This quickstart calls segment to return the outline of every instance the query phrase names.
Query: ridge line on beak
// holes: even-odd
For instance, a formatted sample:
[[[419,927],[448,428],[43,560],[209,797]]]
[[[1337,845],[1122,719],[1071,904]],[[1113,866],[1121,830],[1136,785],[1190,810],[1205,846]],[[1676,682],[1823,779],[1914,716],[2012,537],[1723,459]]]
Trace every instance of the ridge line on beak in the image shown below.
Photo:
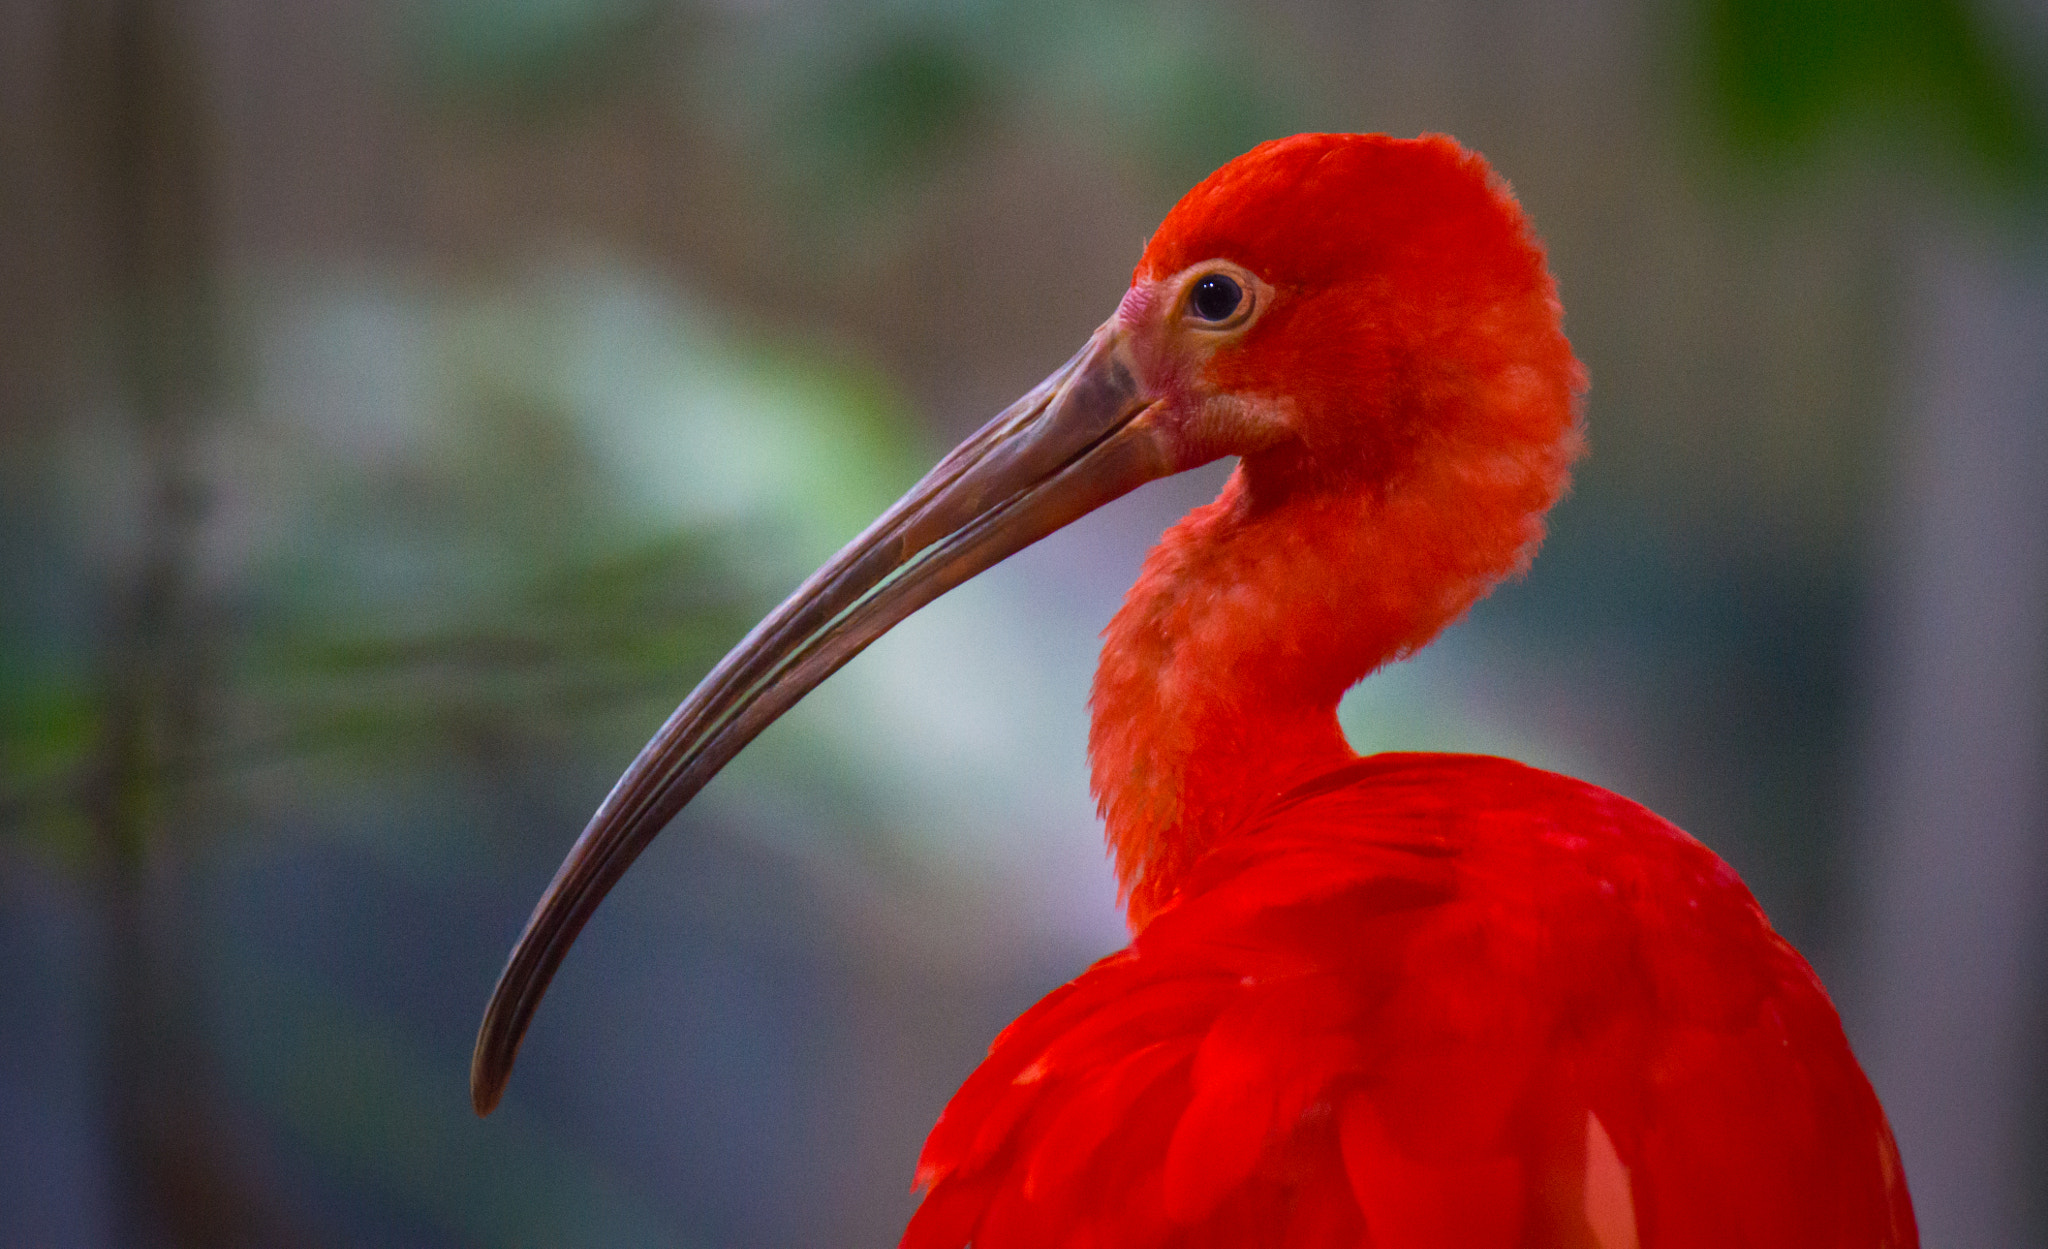
[[[1075,356],[939,461],[916,485],[806,580],[718,663],[664,723],[615,784],[569,852],[537,904],[497,981],[478,1034],[471,1070],[472,1099],[478,1114],[489,1114],[501,1097],[520,1043],[553,973],[603,897],[671,818],[757,734],[887,630],[951,588],[1138,485],[1179,470],[1169,438],[1147,417],[1156,406],[1121,356],[1122,334],[1112,318]]]

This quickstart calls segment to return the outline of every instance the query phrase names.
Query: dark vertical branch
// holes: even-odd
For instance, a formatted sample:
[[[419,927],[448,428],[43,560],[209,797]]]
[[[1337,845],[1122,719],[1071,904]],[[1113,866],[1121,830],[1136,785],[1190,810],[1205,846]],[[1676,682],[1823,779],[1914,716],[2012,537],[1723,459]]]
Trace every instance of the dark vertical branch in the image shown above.
[[[100,742],[87,801],[105,862],[139,870],[150,861],[189,762],[202,686],[193,569],[205,487],[195,462],[197,434],[213,389],[215,360],[209,184],[195,69],[160,0],[107,0],[74,8],[69,84],[78,96],[90,210],[104,247],[103,293],[111,311],[107,350],[140,455],[134,553],[113,571]]]
[[[206,492],[197,461],[199,433],[217,389],[213,182],[199,65],[170,0],[85,0],[65,7],[61,115],[73,121],[74,174],[85,237],[101,260],[93,303],[106,310],[103,349],[138,457],[132,544],[107,573],[108,630],[101,661],[97,741],[84,780],[82,803],[93,835],[97,893],[106,939],[106,1086],[118,1219],[125,1240],[137,1245],[216,1243],[235,1239],[235,1185],[218,1182],[219,1134],[208,1094],[186,917],[174,868],[186,850],[177,834],[192,781],[207,677],[194,563]]]

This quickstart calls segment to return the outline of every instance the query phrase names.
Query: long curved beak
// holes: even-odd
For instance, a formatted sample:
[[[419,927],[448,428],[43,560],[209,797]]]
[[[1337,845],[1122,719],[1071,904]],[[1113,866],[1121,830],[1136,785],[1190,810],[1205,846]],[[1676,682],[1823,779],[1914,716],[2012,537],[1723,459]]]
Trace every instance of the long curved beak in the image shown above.
[[[873,524],[809,578],[711,671],[636,757],[589,822],[539,901],[496,984],[477,1038],[470,1080],[476,1112],[487,1115],[501,1099],[520,1042],[554,973],[574,940],[610,888],[671,818],[758,733],[883,633],[940,595],[1032,543],[1144,483],[1177,470],[1169,443],[1150,417],[1155,408],[1125,359],[1120,332],[1113,321],[1100,328],[1078,355],[952,452]]]

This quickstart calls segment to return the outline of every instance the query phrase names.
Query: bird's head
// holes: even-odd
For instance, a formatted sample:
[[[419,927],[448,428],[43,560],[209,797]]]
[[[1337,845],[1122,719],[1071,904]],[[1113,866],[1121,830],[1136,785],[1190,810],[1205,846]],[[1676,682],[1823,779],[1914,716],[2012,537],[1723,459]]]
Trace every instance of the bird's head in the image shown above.
[[[1268,143],[1223,167],[1184,196],[1154,233],[1107,333],[1119,341],[1150,407],[1143,421],[1163,439],[1176,469],[1231,455],[1262,459],[1303,487],[1296,473],[1342,488],[1387,481],[1425,448],[1470,442],[1547,458],[1576,446],[1573,396],[1584,383],[1561,329],[1561,313],[1541,247],[1507,187],[1478,157],[1442,136],[1303,135]]]
[[[673,815],[750,739],[869,643],[930,600],[1027,545],[1148,481],[1234,454],[1259,501],[1394,492],[1429,465],[1431,542],[1493,543],[1473,574],[1496,579],[1525,557],[1578,445],[1573,397],[1581,384],[1540,247],[1504,184],[1478,158],[1442,136],[1305,135],[1265,144],[1218,170],[1175,205],[1150,242],[1119,307],[1068,363],[961,445],[750,633],[689,696],[620,778],[550,883],[500,977],[477,1040],[471,1092],[480,1113],[496,1105],[527,1024],[563,955],[606,892]],[[1490,539],[1476,532],[1469,503],[1486,494],[1505,519]]]

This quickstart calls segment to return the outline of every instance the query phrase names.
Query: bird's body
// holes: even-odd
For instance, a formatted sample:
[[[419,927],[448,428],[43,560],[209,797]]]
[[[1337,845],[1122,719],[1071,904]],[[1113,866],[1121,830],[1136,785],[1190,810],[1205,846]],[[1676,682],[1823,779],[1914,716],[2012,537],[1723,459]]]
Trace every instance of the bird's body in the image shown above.
[[[1494,757],[1384,754],[1334,769],[1281,796],[1204,859],[1131,943],[1031,1009],[1001,1036],[931,1132],[917,1176],[927,1195],[903,1242],[908,1249],[1111,1246],[1647,1249],[1862,1249],[1913,1244],[1911,1209],[1885,1120],[1809,967],[1770,927],[1735,874],[1697,842],[1639,806],[1599,788]]]
[[[541,989],[602,894],[680,805],[759,729],[883,631],[940,592],[1138,484],[1230,454],[1240,461],[1221,497],[1167,532],[1108,630],[1091,702],[1092,782],[1130,912],[1134,941],[1034,1008],[1002,1035],[934,1128],[917,1173],[927,1195],[904,1239],[912,1249],[1260,1246],[1295,1249],[1906,1249],[1917,1238],[1890,1130],[1819,983],[1724,863],[1651,812],[1599,788],[1494,758],[1352,754],[1335,716],[1346,688],[1427,642],[1502,578],[1525,570],[1582,445],[1576,397],[1584,388],[1540,246],[1509,191],[1478,158],[1442,136],[1305,135],[1260,146],[1188,192],[1150,240],[1119,310],[1072,362],[961,447],[769,617],[692,693],[608,797],[550,886],[506,968],[480,1034],[472,1085],[480,1110],[494,1104]]]

